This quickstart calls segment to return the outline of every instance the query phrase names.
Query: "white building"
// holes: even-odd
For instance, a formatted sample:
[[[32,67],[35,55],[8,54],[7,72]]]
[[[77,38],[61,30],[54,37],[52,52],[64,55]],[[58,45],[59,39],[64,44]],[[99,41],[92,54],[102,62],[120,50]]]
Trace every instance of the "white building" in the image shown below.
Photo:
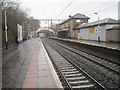
[[[107,18],[105,19],[104,19],[97,21],[85,24],[80,25],[77,27],[78,33],[78,39],[94,40],[103,41],[107,41],[106,35],[106,31],[107,29],[117,25],[118,23],[118,21],[113,19]]]

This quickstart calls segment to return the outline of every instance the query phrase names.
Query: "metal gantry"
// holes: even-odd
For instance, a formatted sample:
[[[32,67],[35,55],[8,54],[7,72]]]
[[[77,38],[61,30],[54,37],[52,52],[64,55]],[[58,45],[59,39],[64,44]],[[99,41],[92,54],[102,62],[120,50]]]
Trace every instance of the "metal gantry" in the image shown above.
[[[45,22],[48,26],[48,27],[53,24],[54,21],[54,24],[57,24],[62,22],[66,19],[37,19],[41,22]]]

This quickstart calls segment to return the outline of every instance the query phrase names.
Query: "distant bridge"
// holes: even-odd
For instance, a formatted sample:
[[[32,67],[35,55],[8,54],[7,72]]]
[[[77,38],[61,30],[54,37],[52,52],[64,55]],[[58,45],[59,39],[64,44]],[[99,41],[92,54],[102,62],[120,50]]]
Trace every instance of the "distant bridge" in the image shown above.
[[[42,31],[49,31],[55,34],[54,30],[51,29],[47,27],[40,27],[36,32],[36,33],[40,33]]]

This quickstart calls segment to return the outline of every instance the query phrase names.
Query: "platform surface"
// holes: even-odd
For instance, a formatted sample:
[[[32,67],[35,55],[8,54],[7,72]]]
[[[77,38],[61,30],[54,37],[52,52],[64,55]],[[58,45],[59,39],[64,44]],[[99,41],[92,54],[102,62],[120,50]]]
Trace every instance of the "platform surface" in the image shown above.
[[[45,49],[40,39],[38,39],[38,42],[32,56],[30,64],[26,75],[24,83],[22,87],[23,88],[62,88],[62,86],[56,72],[55,71],[53,67],[50,59],[47,54]]]
[[[64,40],[68,40],[69,41],[81,43],[95,46],[103,47],[107,48],[112,49],[120,50],[120,43],[112,42],[105,42],[101,41],[101,42],[89,40],[84,40],[70,39],[62,39]],[[57,39],[61,39],[63,38],[59,38]]]
[[[103,42],[93,41],[81,40],[76,40],[77,42],[80,41],[79,42],[93,45],[101,47],[104,47],[112,49],[116,49],[120,50],[120,43],[110,42]]]

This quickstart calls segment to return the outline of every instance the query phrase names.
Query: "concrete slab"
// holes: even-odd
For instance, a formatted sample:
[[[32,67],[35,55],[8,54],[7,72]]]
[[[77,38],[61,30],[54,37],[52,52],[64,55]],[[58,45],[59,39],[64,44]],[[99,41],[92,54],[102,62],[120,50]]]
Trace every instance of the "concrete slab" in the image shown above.
[[[48,56],[46,51],[42,43],[40,42],[42,41],[39,42],[41,46],[38,62],[38,73],[39,71],[38,76],[38,80],[39,84],[38,87],[41,88],[62,88],[62,86],[59,79],[58,78],[58,77],[53,67],[49,57]]]
[[[26,76],[24,83],[22,88],[54,88],[54,89],[56,88],[63,89],[63,88],[60,81],[54,68],[48,55],[47,54],[47,53],[41,41],[41,40],[38,39],[38,41],[32,56],[31,58],[31,62],[30,62],[28,70]]]
[[[103,47],[116,50],[120,50],[120,43],[114,42],[107,42],[101,41],[101,42],[89,40],[84,40],[80,39],[82,40],[73,39],[69,39],[59,38],[55,38],[54,36],[54,39],[58,39],[68,41],[80,43],[91,45],[96,46]]]

